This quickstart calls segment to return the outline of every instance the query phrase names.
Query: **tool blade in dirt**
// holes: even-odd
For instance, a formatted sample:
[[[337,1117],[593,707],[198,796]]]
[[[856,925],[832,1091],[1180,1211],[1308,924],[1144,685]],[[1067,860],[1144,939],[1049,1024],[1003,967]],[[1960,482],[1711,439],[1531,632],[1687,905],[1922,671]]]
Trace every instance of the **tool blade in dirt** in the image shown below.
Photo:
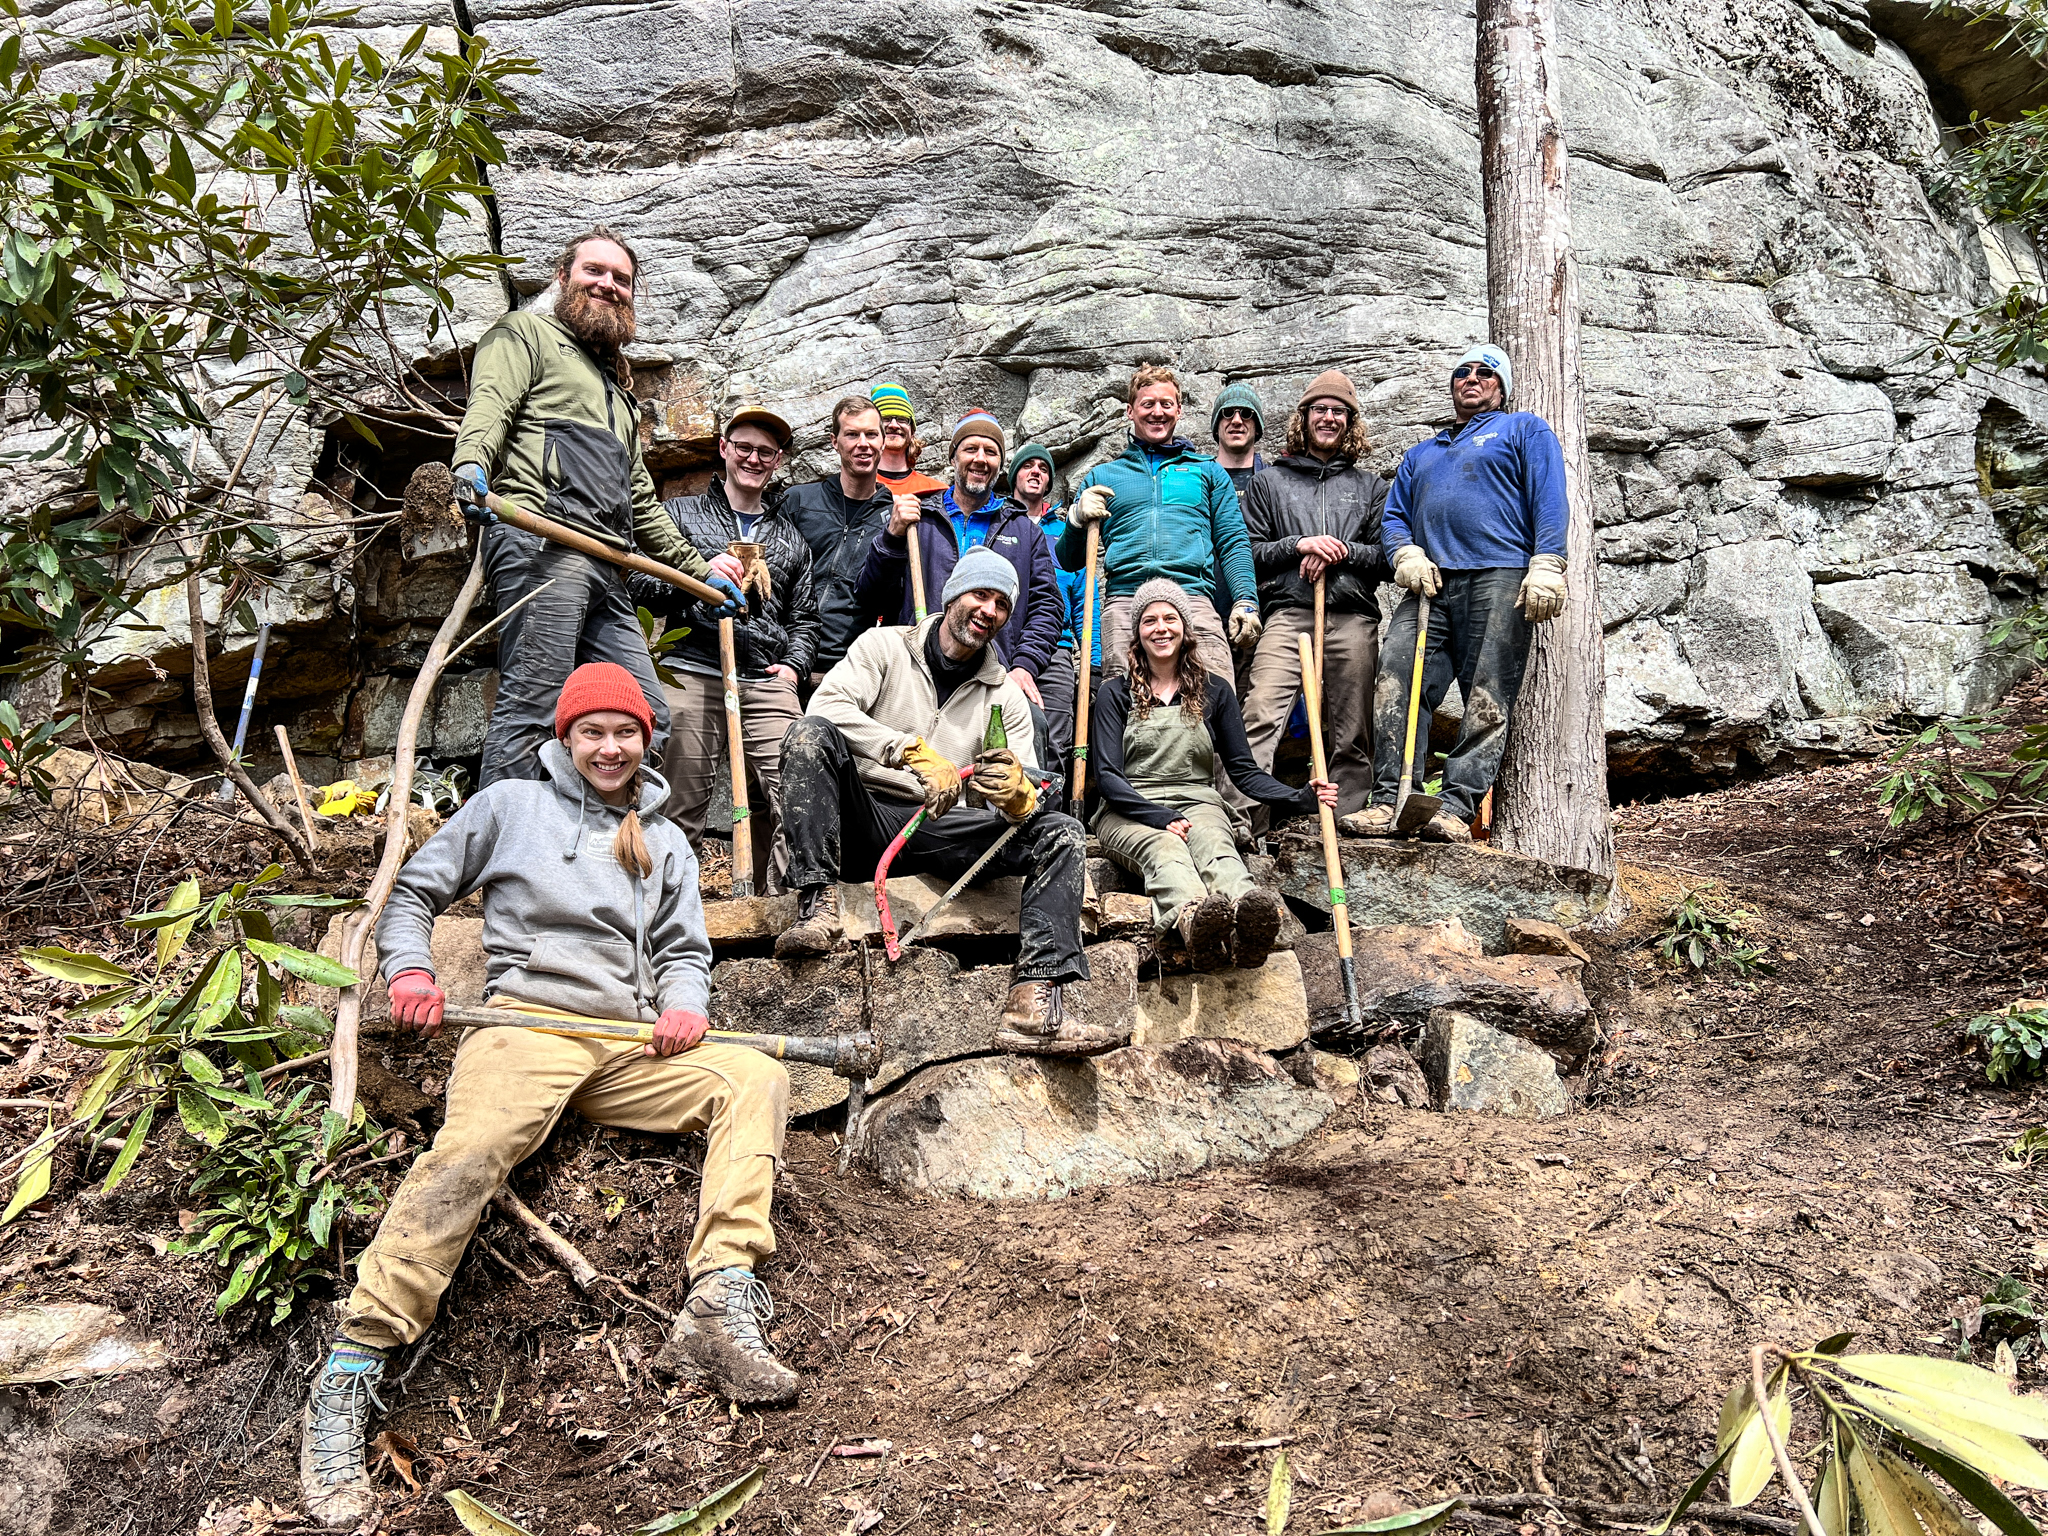
[[[888,900],[886,887],[889,869],[903,847],[926,820],[926,811],[922,807],[886,848],[877,866],[873,882],[875,903],[887,958],[893,961],[901,958],[902,948]]]
[[[1402,775],[1395,808],[1395,832],[1403,834],[1417,832],[1435,816],[1441,804],[1440,797],[1413,793],[1413,784],[1420,700],[1422,693],[1427,638],[1431,609],[1430,599],[1418,593],[1417,628],[1408,706]]]

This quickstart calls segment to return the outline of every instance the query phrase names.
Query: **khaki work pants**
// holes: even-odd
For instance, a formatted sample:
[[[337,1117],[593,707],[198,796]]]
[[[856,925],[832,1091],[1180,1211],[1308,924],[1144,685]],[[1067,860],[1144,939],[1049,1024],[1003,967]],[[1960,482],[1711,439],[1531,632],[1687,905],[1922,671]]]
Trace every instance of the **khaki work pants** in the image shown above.
[[[1364,808],[1370,802],[1373,780],[1371,704],[1379,649],[1377,623],[1361,614],[1326,614],[1324,648],[1324,732],[1328,769],[1340,792],[1336,813],[1341,816]],[[1303,608],[1282,608],[1268,618],[1253,656],[1244,706],[1246,731],[1252,756],[1260,768],[1271,773],[1279,744],[1301,690],[1299,637],[1313,637],[1313,612]]]
[[[488,1203],[514,1167],[538,1151],[566,1108],[598,1124],[656,1133],[708,1132],[697,1223],[686,1259],[691,1277],[725,1267],[753,1268],[776,1249],[769,1211],[788,1110],[788,1077],[781,1063],[748,1048],[705,1043],[672,1058],[646,1058],[640,1045],[568,1039],[505,1026],[469,1031],[458,1050],[448,1085],[448,1115],[431,1149],[415,1161],[358,1264],[358,1281],[345,1310],[342,1332],[357,1342],[390,1349],[423,1336]]]
[[[1210,675],[1235,683],[1235,664],[1224,622],[1208,599],[1192,592],[1189,596],[1199,659]],[[1104,679],[1125,673],[1136,619],[1132,595],[1105,600],[1100,617],[1103,625],[1101,674]],[[1249,841],[1251,824],[1250,815],[1255,804],[1232,784],[1219,759],[1214,778],[1216,787],[1231,810],[1232,824],[1240,836]]]
[[[1095,831],[1106,855],[1119,866],[1142,877],[1152,903],[1155,926],[1161,933],[1174,928],[1183,907],[1215,891],[1235,900],[1250,892],[1255,885],[1237,849],[1229,816],[1219,807],[1199,803],[1173,807],[1192,824],[1186,841],[1169,831],[1150,827],[1105,808],[1096,818]]]
[[[782,890],[789,856],[781,831],[780,796],[783,737],[803,712],[795,685],[777,677],[738,681],[742,743],[745,756],[753,854],[752,877],[757,894],[769,894],[771,868],[776,892]],[[680,685],[663,688],[671,713],[670,743],[662,770],[672,789],[664,812],[683,829],[694,850],[699,850],[719,765],[728,750],[722,679],[679,671]]]

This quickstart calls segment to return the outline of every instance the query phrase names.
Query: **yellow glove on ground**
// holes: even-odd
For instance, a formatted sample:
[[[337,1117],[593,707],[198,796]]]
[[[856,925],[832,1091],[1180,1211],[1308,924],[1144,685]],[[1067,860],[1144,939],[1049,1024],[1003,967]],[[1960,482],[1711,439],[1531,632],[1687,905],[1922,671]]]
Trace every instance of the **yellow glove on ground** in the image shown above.
[[[1109,515],[1108,503],[1114,499],[1115,491],[1097,484],[1081,492],[1074,503],[1069,516],[1070,522],[1083,527],[1105,521]]]
[[[1227,632],[1230,643],[1238,649],[1248,648],[1256,644],[1262,631],[1262,623],[1256,604],[1242,603],[1234,606],[1228,619]]]
[[[1393,580],[1396,586],[1419,595],[1434,598],[1441,588],[1441,573],[1419,546],[1408,544],[1396,550],[1393,559]]]
[[[1516,602],[1530,623],[1543,623],[1555,617],[1564,609],[1568,595],[1566,564],[1563,558],[1555,555],[1537,554],[1532,560],[1518,591]]]
[[[940,818],[957,803],[962,789],[960,772],[955,765],[932,750],[922,737],[917,737],[902,755],[902,765],[918,778],[925,791],[924,805],[929,818]]]
[[[1021,821],[1031,815],[1036,808],[1037,790],[1024,772],[1014,752],[1007,749],[993,749],[977,755],[972,776],[972,787],[985,803],[1014,821]]]

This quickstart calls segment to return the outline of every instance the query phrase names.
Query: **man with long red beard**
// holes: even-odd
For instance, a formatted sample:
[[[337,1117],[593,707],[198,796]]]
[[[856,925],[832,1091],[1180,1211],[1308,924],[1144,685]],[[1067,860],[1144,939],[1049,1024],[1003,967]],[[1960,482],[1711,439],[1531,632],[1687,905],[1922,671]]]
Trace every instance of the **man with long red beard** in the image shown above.
[[[739,562],[723,550],[706,561],[664,512],[640,450],[638,406],[622,351],[635,337],[636,256],[618,235],[599,225],[569,243],[554,268],[557,297],[552,314],[524,311],[503,316],[479,341],[472,370],[471,393],[452,456],[459,497],[470,514],[485,523],[485,565],[499,626],[500,681],[485,744],[479,784],[542,777],[538,751],[552,736],[554,703],[572,670],[587,662],[613,662],[625,667],[639,684],[653,717],[652,756],[666,747],[669,710],[619,567],[498,522],[481,505],[492,488],[507,500],[624,550],[636,549],[726,593],[725,615],[743,609]]]

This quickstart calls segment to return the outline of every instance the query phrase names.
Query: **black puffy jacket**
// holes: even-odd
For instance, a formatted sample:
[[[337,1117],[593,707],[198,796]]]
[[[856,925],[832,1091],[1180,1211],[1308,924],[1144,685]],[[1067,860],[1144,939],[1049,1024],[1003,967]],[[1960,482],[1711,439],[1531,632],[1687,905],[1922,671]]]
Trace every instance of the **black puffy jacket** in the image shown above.
[[[892,493],[878,480],[874,495],[864,502],[854,502],[845,496],[839,475],[787,488],[778,510],[801,534],[811,549],[813,578],[821,624],[819,640],[811,665],[814,672],[827,671],[841,659],[856,635],[882,621],[881,611],[864,612],[854,595],[875,531],[886,524],[893,502]]]
[[[735,664],[740,677],[762,678],[771,664],[788,665],[803,679],[812,669],[818,647],[820,620],[812,579],[812,557],[808,543],[784,514],[776,494],[770,491],[752,531],[752,541],[762,544],[771,579],[770,599],[751,616],[735,624]],[[721,670],[718,621],[711,609],[688,600],[674,588],[654,578],[635,575],[627,583],[636,602],[690,629],[666,659],[671,668],[703,674],[718,674]],[[727,499],[723,480],[714,479],[705,493],[664,501],[663,508],[686,539],[709,558],[742,537],[738,520]]]
[[[1298,540],[1308,535],[1332,535],[1349,546],[1347,559],[1326,571],[1326,610],[1380,618],[1377,587],[1390,574],[1381,543],[1381,518],[1389,485],[1377,475],[1341,457],[1325,462],[1312,456],[1288,454],[1252,478],[1242,498],[1242,510],[1250,540],[1262,611],[1313,607],[1313,586],[1300,578]]]

